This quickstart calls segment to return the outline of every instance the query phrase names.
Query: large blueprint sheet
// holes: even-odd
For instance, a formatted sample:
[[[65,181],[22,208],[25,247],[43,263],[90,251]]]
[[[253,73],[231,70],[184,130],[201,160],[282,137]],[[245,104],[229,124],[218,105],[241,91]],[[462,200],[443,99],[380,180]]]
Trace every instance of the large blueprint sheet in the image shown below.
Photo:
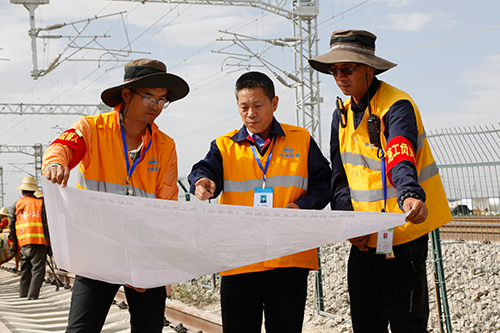
[[[185,281],[196,277],[294,253],[404,224],[405,214],[334,211],[322,211],[249,207],[211,204],[199,202],[181,202],[133,197],[83,190],[55,185],[43,178],[42,182],[52,245],[55,259],[59,267],[76,274],[113,283],[129,284],[135,287],[148,288]]]

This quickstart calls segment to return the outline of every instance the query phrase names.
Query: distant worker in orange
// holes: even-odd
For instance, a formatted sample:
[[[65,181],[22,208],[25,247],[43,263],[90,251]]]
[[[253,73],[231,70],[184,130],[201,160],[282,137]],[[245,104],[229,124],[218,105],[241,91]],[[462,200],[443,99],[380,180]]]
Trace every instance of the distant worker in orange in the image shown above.
[[[50,244],[46,216],[42,199],[37,198],[34,194],[38,190],[36,181],[31,175],[23,178],[22,185],[16,188],[21,190],[23,197],[18,200],[15,204],[9,227],[11,232],[10,237],[12,243],[10,249],[13,253],[17,253],[19,245],[21,255],[20,262],[21,270],[21,274],[19,296],[22,298],[26,297],[30,300],[34,300],[38,298],[42,284],[45,278],[45,269],[46,257]]]
[[[2,207],[0,210],[0,238],[1,236],[0,243],[0,265],[11,260],[11,259],[15,257],[15,271],[17,272],[19,268],[19,264],[20,256],[19,252],[15,253],[10,250],[12,243],[9,237],[10,233],[9,225],[11,216],[8,211],[6,207]]]
[[[170,103],[184,98],[189,93],[189,86],[182,78],[167,72],[166,64],[157,60],[145,59],[136,59],[125,65],[124,83],[104,90],[101,95],[102,102],[115,109],[111,112],[83,117],[54,141],[45,153],[42,167],[48,180],[66,187],[71,168],[78,166],[78,174],[77,187],[89,190],[155,199],[177,200],[178,191],[177,182],[178,175],[176,150],[173,139],[161,132],[154,121]],[[104,324],[107,314],[120,285],[92,279],[82,276],[77,276],[74,284],[68,323],[66,332],[100,332]],[[165,286],[147,289],[134,288],[127,285],[125,292],[131,316],[131,332],[160,333],[163,329],[165,305],[167,295]]]
[[[2,207],[0,210],[0,232],[7,228],[8,228],[10,220],[10,215],[6,207]]]

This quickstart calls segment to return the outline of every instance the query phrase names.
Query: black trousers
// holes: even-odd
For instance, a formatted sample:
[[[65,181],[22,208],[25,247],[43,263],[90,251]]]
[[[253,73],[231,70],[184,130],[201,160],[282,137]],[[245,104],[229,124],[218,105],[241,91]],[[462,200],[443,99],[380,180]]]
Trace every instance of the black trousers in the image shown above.
[[[222,277],[221,286],[221,302],[223,329],[223,333],[261,333],[263,312],[265,317],[265,327],[267,333],[300,333],[302,329],[307,292],[307,285],[308,269],[292,267],[293,268],[277,268],[267,271],[241,274]]]
[[[427,280],[425,263],[428,251],[428,236],[426,235],[413,241],[393,247],[395,259],[386,261],[385,255],[375,255],[375,249],[371,248],[366,252],[360,251],[357,246],[352,246],[348,266],[348,281],[353,329],[355,333],[387,333],[389,323],[392,333],[427,333],[427,325],[429,313]]]
[[[87,278],[80,276],[76,276],[72,294],[70,311],[66,332],[71,333],[79,332],[86,333],[100,332],[103,326],[113,300],[120,286],[120,285]],[[162,332],[164,319],[166,295],[166,289],[164,286],[155,288],[148,289],[143,293],[138,292],[134,289],[125,287],[125,291],[130,314],[131,333],[151,333]]]
[[[39,295],[41,287],[45,278],[45,271],[47,248],[45,245],[33,244],[27,244],[29,245],[22,246],[20,251],[21,255],[20,260],[20,264],[21,276],[19,293],[20,297],[26,297],[31,300],[37,299]]]

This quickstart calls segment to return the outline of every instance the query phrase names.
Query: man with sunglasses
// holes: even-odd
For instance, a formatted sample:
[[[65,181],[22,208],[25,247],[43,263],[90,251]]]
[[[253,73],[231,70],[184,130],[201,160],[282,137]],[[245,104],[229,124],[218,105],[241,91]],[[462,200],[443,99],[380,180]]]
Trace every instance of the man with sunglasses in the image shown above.
[[[111,112],[91,116],[81,117],[74,125],[51,144],[45,153],[42,169],[48,180],[66,187],[71,169],[78,165],[77,188],[134,196],[172,200],[177,200],[178,191],[177,182],[177,156],[173,139],[160,131],[154,121],[169,103],[183,98],[189,93],[189,86],[181,77],[168,73],[165,64],[157,60],[145,59],[137,59],[125,64],[124,83],[104,90],[101,95],[102,102],[115,109]],[[73,288],[70,313],[66,332],[100,332],[115,295],[120,285],[77,276]],[[125,291],[131,317],[131,332],[162,332],[163,327],[166,293],[166,287],[143,289],[126,286]]]
[[[348,281],[353,329],[355,333],[386,333],[389,324],[393,333],[427,332],[427,324],[429,313],[426,267],[428,232],[452,220],[446,197],[425,133],[418,108],[408,94],[377,79],[378,75],[397,65],[374,55],[376,35],[364,30],[339,30],[332,33],[329,53],[308,60],[312,68],[323,73],[332,75],[343,94],[350,97],[344,102],[337,97],[337,108],[333,114],[330,150],[332,166],[332,193],[331,208],[338,210],[407,213],[406,224],[397,228],[351,239],[352,245],[348,265]]]

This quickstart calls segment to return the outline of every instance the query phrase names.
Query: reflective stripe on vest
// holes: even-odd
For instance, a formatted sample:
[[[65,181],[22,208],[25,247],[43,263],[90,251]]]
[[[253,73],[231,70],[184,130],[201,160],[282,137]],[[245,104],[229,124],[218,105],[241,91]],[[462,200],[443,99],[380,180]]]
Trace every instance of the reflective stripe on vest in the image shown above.
[[[83,174],[79,171],[77,175],[78,182],[79,188],[96,191],[111,193],[126,193],[127,187],[126,185],[117,184],[113,183],[103,182],[93,180],[85,179],[84,178]],[[136,187],[133,187],[134,195],[140,197],[152,198],[156,198],[155,193],[148,193],[145,191]]]
[[[341,154],[342,163],[349,163],[354,166],[363,166],[373,171],[381,172],[381,162],[358,154],[354,155],[346,152]],[[384,198],[382,189],[370,190],[356,190],[350,187],[351,196],[353,200],[360,202],[371,202],[385,199]],[[438,169],[435,162],[433,162],[420,170],[420,174],[418,176],[418,182],[421,183],[429,179],[438,174]],[[397,190],[391,186],[387,186],[387,198],[393,198],[397,197]]]
[[[283,187],[294,186],[302,189],[307,191],[308,179],[304,177],[300,176],[275,176],[266,178],[266,186],[274,188],[277,187]],[[262,186],[262,179],[251,179],[244,181],[240,182],[228,180],[224,180],[224,191],[229,192],[240,192],[253,191],[257,187]]]

